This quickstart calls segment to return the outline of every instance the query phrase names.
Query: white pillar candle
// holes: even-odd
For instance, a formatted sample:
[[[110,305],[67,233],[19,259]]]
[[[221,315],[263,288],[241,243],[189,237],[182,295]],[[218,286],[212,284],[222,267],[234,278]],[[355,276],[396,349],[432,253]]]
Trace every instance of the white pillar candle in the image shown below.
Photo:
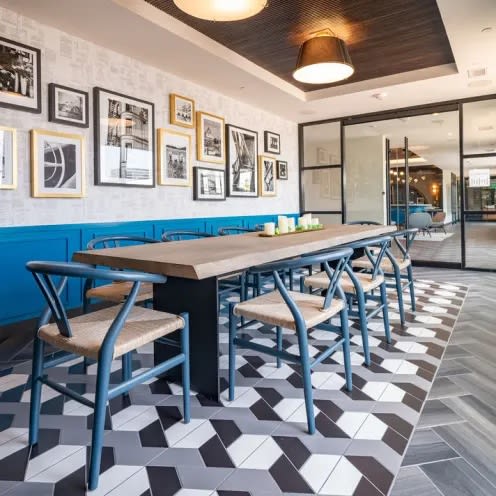
[[[288,218],[285,216],[279,216],[278,219],[278,224],[279,232],[280,234],[284,234],[288,233],[289,229],[288,228]]]
[[[264,233],[267,235],[274,236],[275,234],[275,223],[273,222],[269,222],[264,224]]]
[[[305,214],[304,216],[307,220],[307,226],[311,226],[313,222],[312,219],[312,214],[310,213]]]
[[[305,217],[299,217],[298,222],[298,226],[302,227],[303,229],[307,229],[308,225],[308,219]]]
[[[295,230],[295,219],[293,217],[289,217],[291,218],[288,218],[288,226],[289,232],[294,232]]]
[[[317,226],[319,223],[319,219],[317,218],[313,218],[312,220],[312,224],[313,226]]]

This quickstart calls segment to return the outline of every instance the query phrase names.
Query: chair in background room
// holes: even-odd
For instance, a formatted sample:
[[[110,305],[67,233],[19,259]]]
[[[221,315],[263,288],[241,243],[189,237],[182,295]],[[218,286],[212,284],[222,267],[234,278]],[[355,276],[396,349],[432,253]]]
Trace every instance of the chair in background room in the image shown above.
[[[345,245],[354,252],[365,252],[365,257],[369,262],[372,268],[371,273],[354,272],[348,263],[345,268],[345,272],[341,278],[340,283],[349,304],[349,314],[358,317],[360,326],[365,363],[368,367],[371,363],[368,334],[368,322],[382,311],[383,321],[387,343],[391,343],[391,336],[389,323],[388,306],[385,277],[381,268],[381,264],[388,245],[392,238],[388,236],[382,236]],[[326,270],[310,276],[300,278],[301,292],[308,288],[311,292],[327,290],[329,283],[329,278]],[[366,300],[372,300],[380,302],[377,306],[367,311]],[[380,297],[373,294],[377,288],[380,292]],[[355,302],[357,306],[357,311],[352,310]]]
[[[444,234],[447,234],[445,226],[446,214],[444,211],[440,211],[435,213],[432,218],[432,223],[430,227],[430,230],[434,230],[441,229],[443,230]]]
[[[188,314],[174,315],[135,305],[142,284],[166,283],[166,277],[142,273],[97,269],[85,264],[52,262],[29,262],[26,267],[33,275],[48,305],[40,318],[34,340],[31,382],[31,394],[29,440],[30,447],[38,443],[42,384],[47,386],[94,410],[88,485],[89,490],[95,490],[98,485],[107,401],[126,393],[135,386],[178,366],[182,366],[183,400],[183,414],[185,424],[190,421],[189,334]],[[60,297],[69,278],[78,278],[116,282],[125,282],[131,284],[131,289],[123,304],[100,310],[69,319]],[[48,378],[46,370],[73,358],[79,356],[98,360],[94,402],[65,386]],[[131,351],[158,339],[179,349],[177,354],[146,371],[133,376],[131,356]],[[122,356],[122,383],[110,388],[111,361]],[[47,361],[44,356],[45,343],[70,354]],[[165,337],[176,330],[181,330],[180,344]],[[60,280],[57,286],[54,277]]]
[[[404,326],[406,321],[403,294],[407,289],[410,292],[411,306],[412,313],[416,311],[416,304],[414,284],[412,264],[409,252],[418,231],[415,227],[410,229],[394,232],[390,234],[394,241],[398,254],[394,254],[391,246],[386,249],[385,256],[381,263],[381,267],[386,277],[393,277],[395,281],[393,286],[396,287],[401,326]],[[367,257],[362,257],[352,261],[353,267],[369,271],[373,271],[373,265]],[[407,280],[406,284],[403,284],[403,280]],[[406,274],[402,273],[406,269]]]
[[[250,349],[276,357],[279,368],[282,360],[301,365],[308,427],[309,434],[315,433],[315,423],[311,377],[311,369],[333,354],[338,348],[342,348],[345,367],[346,386],[349,392],[352,388],[352,381],[347,306],[344,294],[340,285],[340,279],[352,253],[352,249],[344,248],[327,252],[261,266],[251,269],[252,273],[271,273],[274,280],[275,290],[237,304],[231,303],[229,313],[229,400],[233,402],[235,393],[236,353],[237,347]],[[321,264],[328,276],[327,292],[325,297],[297,292],[289,291],[281,279],[280,272],[286,273],[290,268],[296,269],[314,264]],[[257,321],[276,328],[276,348],[257,343],[243,337],[237,337],[238,331]],[[308,333],[311,328],[316,328],[339,333],[341,338],[333,342],[327,349],[315,357],[310,357],[308,346]],[[299,354],[290,353],[284,350],[282,344],[282,327],[293,331],[297,334]],[[330,318],[340,314],[340,326],[331,325]],[[247,320],[246,324],[238,325],[239,317]],[[334,270],[328,263],[337,262]]]
[[[83,292],[83,312],[87,313],[92,300],[94,299],[117,304],[122,303],[127,297],[132,287],[132,283],[127,281],[114,281],[110,284],[95,286],[95,281],[90,279],[85,282]],[[107,248],[115,248],[123,245],[158,243],[159,241],[151,238],[135,236],[107,236],[93,239],[87,243],[87,250]],[[153,297],[153,288],[151,284],[142,284],[136,299],[136,303],[145,304],[152,301]]]
[[[431,236],[430,229],[432,225],[433,221],[431,215],[426,212],[414,212],[408,216],[409,222],[409,227],[417,229],[418,231]]]

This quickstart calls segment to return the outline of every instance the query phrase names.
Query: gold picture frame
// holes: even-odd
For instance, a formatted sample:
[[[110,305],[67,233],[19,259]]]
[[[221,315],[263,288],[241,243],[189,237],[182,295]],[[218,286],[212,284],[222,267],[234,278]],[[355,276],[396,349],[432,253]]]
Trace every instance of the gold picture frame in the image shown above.
[[[4,135],[2,141],[3,145],[0,151],[0,189],[11,190],[17,189],[18,177],[17,144],[17,132],[15,128],[0,126],[0,133]],[[5,140],[5,135],[11,133],[10,145]],[[8,167],[8,170],[4,170],[3,167]]]
[[[259,155],[259,169],[258,173],[259,181],[259,188],[260,196],[265,197],[272,197],[277,196],[277,185],[276,176],[277,160],[271,156]]]
[[[163,128],[157,130],[157,141],[158,145],[157,162],[157,180],[159,185],[190,187],[192,183],[192,162],[191,135]]]
[[[40,129],[32,129],[31,134],[31,196],[37,198],[81,198],[85,196],[85,139],[83,135],[58,132]]]
[[[179,94],[171,93],[169,99],[170,124],[187,128],[195,128],[195,101],[192,99]]]
[[[197,151],[197,160],[199,161],[225,165],[226,160],[225,121],[222,117],[202,111],[198,111],[196,117]]]

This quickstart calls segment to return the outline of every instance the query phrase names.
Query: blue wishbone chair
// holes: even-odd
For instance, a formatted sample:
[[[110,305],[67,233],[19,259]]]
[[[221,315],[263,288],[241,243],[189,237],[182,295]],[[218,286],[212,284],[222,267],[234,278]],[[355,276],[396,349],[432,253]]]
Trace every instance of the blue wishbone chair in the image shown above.
[[[247,233],[256,231],[256,229],[234,226],[230,226],[226,227],[222,227],[218,229],[218,235],[221,236],[233,235]]]
[[[396,288],[401,325],[404,326],[406,321],[403,294],[408,289],[410,293],[411,307],[412,312],[416,312],[416,303],[412,264],[409,252],[411,246],[418,232],[417,227],[399,231],[389,234],[393,239],[400,256],[395,256],[389,246],[386,250],[385,255],[381,263],[381,267],[386,277],[394,277],[395,283],[391,286]],[[352,263],[354,267],[370,271],[372,268],[370,261],[365,257],[354,259]],[[408,282],[403,284],[404,279]],[[400,241],[404,239],[404,244]],[[406,269],[406,274],[402,273]]]
[[[122,303],[127,297],[132,287],[132,283],[128,282],[115,282],[110,284],[95,286],[95,281],[89,279],[85,281],[83,292],[83,312],[87,313],[93,299],[114,303]],[[108,236],[96,238],[89,241],[86,248],[90,250],[108,248],[115,248],[125,244],[139,244],[158,243],[159,241],[148,237],[119,235],[117,236]],[[153,285],[145,283],[141,285],[140,291],[136,299],[136,303],[146,304],[152,301],[153,297]]]
[[[229,400],[234,401],[236,347],[247,348],[276,357],[277,367],[281,367],[281,360],[301,364],[308,429],[309,434],[315,433],[315,422],[311,376],[311,369],[334,353],[338,348],[342,347],[345,367],[346,387],[349,392],[352,388],[352,380],[347,306],[345,296],[339,283],[344,269],[347,265],[353,250],[347,247],[324,253],[264,265],[250,269],[254,273],[272,273],[276,289],[270,292],[237,304],[231,303],[229,311]],[[280,272],[306,267],[315,264],[322,264],[329,280],[326,297],[291,291],[287,289],[280,276]],[[277,348],[265,346],[237,336],[237,331],[257,321],[276,327]],[[312,328],[316,328],[340,333],[341,337],[315,358],[310,358],[308,346],[308,331]],[[282,327],[295,331],[298,339],[299,355],[282,350]],[[340,327],[331,324],[329,319],[340,313]],[[250,321],[243,325],[238,325],[238,318],[244,318]],[[334,269],[328,264],[333,261],[338,261]]]
[[[366,258],[372,266],[372,273],[354,272],[348,263],[340,283],[349,303],[349,315],[358,316],[364,352],[365,365],[369,366],[371,362],[368,335],[368,321],[377,315],[382,311],[387,343],[391,343],[391,336],[389,322],[388,306],[385,277],[381,268],[381,264],[389,243],[393,239],[389,236],[381,236],[344,245],[354,251],[364,250]],[[300,279],[301,288],[303,292],[305,287],[310,288],[311,293],[315,290],[325,290],[329,284],[329,279],[326,272],[322,272]],[[368,299],[379,301],[379,305],[367,313],[366,303]],[[380,289],[380,297],[373,294],[376,289]],[[356,300],[357,306],[357,311],[353,311],[353,304]],[[378,251],[372,252],[372,247],[378,247]]]
[[[188,423],[190,419],[189,315],[185,312],[179,316],[134,305],[142,284],[166,283],[166,276],[139,273],[98,269],[86,264],[58,262],[27,262],[27,268],[33,275],[48,305],[40,319],[34,340],[31,382],[31,394],[29,440],[29,446],[37,444],[39,427],[42,385],[44,384],[84,405],[94,408],[94,416],[88,484],[89,490],[95,490],[98,485],[107,401],[127,393],[131,388],[180,365],[182,369],[184,423]],[[69,319],[60,297],[69,277],[132,283],[132,289],[123,304]],[[50,379],[44,373],[47,369],[74,358],[76,355],[98,360],[95,398],[94,402],[73,390]],[[120,357],[130,357],[132,351],[157,339],[180,349],[176,355],[142,373],[133,376],[132,362],[123,359],[122,382],[117,386],[109,388],[112,359]],[[68,353],[62,358],[46,360],[44,356],[45,342]],[[181,345],[164,337],[177,330],[181,330]],[[61,278],[57,286],[53,277]]]
[[[215,235],[209,233],[191,230],[173,230],[169,231],[165,231],[162,235],[161,238],[163,242],[182,241],[190,239],[197,239],[215,237]]]

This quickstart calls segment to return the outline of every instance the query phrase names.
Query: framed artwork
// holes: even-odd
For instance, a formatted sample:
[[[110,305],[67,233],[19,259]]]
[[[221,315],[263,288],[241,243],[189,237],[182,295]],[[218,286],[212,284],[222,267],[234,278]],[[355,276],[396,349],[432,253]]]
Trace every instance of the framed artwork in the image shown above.
[[[162,185],[177,186],[191,186],[191,137],[187,134],[165,129],[158,129],[157,133],[158,139],[158,183]]]
[[[33,129],[31,133],[31,176],[32,196],[39,198],[80,198],[85,195],[84,160],[85,153],[84,148],[84,137],[80,135]]]
[[[227,155],[228,167],[227,172],[228,196],[233,197],[258,197],[258,170],[257,166],[258,148],[258,133],[232,125],[226,125],[227,141]]]
[[[225,171],[219,169],[200,167],[194,167],[194,182],[193,199],[199,201],[224,201],[226,198],[225,183]]]
[[[4,127],[0,126],[0,189],[17,189],[17,144],[16,131],[14,128]]]
[[[277,179],[282,180],[288,180],[288,165],[287,161],[283,161],[277,160]]]
[[[276,161],[273,157],[261,156],[259,158],[259,174],[260,192],[261,196],[276,196]]]
[[[94,91],[95,181],[95,185],[147,187],[155,187],[154,148],[155,144],[154,115],[154,104],[149,102],[97,87]]]
[[[281,152],[280,135],[269,131],[264,131],[264,153],[280,154]]]
[[[207,162],[221,164],[225,165],[225,139],[224,118],[204,112],[197,112],[196,122],[197,136],[197,160]]]
[[[190,128],[194,128],[195,124],[195,103],[192,99],[176,94],[170,94],[170,123],[174,125]]]
[[[17,42],[0,37],[0,106],[15,109],[36,113],[41,113],[41,54],[40,50]]]
[[[49,110],[49,121],[68,125],[86,128],[89,127],[89,94],[86,92],[60,85],[53,83],[48,84]]]

